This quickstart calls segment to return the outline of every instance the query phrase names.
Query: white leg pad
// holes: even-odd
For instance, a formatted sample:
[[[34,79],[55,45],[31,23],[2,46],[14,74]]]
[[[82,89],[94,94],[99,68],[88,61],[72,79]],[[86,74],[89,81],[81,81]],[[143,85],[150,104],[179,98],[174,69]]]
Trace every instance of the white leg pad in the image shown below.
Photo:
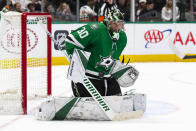
[[[62,116],[64,121],[65,120],[109,120],[108,118],[100,108],[97,104],[92,97],[84,97],[77,101],[65,116]],[[109,96],[103,97],[106,101],[115,112],[119,113],[132,112],[136,112],[137,113],[139,111],[144,112],[146,108],[146,95],[144,94],[130,94],[132,95],[118,96]],[[55,97],[55,98],[48,100],[42,104],[36,113],[36,119],[41,120],[59,120],[54,118],[57,113],[64,107],[66,106],[69,101],[73,99],[74,98],[62,97]]]

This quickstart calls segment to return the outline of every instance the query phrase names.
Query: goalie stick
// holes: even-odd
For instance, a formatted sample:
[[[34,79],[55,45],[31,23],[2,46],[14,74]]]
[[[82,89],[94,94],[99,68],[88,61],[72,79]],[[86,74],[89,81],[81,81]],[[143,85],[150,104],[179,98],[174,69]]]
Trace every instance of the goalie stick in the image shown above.
[[[110,120],[114,121],[119,120],[124,120],[128,119],[141,117],[143,113],[141,110],[131,111],[133,112],[128,112],[118,113],[113,111],[108,104],[100,94],[94,86],[86,76],[84,76],[83,79],[83,84],[88,91],[91,95],[98,105],[107,116]],[[58,41],[55,40],[51,34],[43,25],[39,20],[38,23],[43,29],[44,29],[47,34],[52,40],[55,43],[53,44],[58,44]],[[65,56],[68,60],[70,63],[70,60],[66,52],[62,52],[66,55]]]
[[[176,55],[178,57],[183,60],[188,59],[196,59],[196,55],[187,55],[179,50],[173,43],[171,39],[169,39],[168,42],[169,42],[169,46]]]

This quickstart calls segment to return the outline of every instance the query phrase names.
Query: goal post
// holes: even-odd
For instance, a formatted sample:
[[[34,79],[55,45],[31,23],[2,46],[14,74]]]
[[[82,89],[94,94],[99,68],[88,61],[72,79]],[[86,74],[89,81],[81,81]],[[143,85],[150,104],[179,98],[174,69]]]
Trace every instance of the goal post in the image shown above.
[[[37,18],[42,21],[43,25],[51,32],[51,15],[48,13],[19,13],[9,11],[11,12],[3,13],[1,14],[0,27],[0,89],[0,114],[27,114],[27,105],[28,99],[32,99],[36,97],[45,97],[51,94],[51,47],[51,39],[47,35],[43,29],[37,23]]]

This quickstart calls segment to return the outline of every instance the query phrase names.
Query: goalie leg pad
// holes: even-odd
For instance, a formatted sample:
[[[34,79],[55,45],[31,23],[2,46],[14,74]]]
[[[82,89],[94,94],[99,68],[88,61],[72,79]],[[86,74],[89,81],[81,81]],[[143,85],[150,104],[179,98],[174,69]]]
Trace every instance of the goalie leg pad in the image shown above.
[[[71,108],[67,112],[67,108],[65,108],[71,100],[75,99],[74,98],[62,97],[57,97],[52,100],[44,102],[41,106],[37,112],[35,117],[38,117],[35,119],[42,120],[97,120],[95,121],[100,120],[108,121],[109,119],[96,103],[92,97],[85,97],[78,99],[78,101],[73,104]],[[137,110],[140,110],[145,111],[146,101],[146,96],[143,94],[131,94],[133,95],[119,96],[108,96],[104,97],[104,98],[114,111],[119,113],[126,112],[133,112]]]
[[[134,111],[138,110],[142,110],[144,113],[146,110],[146,94],[141,94],[135,93],[137,94],[133,94],[133,109]]]
[[[45,121],[50,120],[52,120],[54,117],[56,112],[55,105],[55,100],[52,96],[51,98],[47,98],[49,99],[47,100],[43,103],[41,105],[36,111],[35,114],[35,119],[40,120],[47,120]]]

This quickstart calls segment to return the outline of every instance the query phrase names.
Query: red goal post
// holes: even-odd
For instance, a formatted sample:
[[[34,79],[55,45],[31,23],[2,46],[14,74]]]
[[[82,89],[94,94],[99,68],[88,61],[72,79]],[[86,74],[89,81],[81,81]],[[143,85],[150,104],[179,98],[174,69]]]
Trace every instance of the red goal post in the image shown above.
[[[0,35],[0,49],[1,53],[0,58],[0,82],[2,83],[0,89],[0,97],[3,99],[0,99],[0,114],[27,114],[27,102],[29,98],[41,97],[45,97],[51,94],[51,59],[52,55],[51,44],[51,39],[47,35],[43,29],[37,23],[38,17],[42,22],[49,32],[51,32],[51,15],[48,13],[23,13],[9,12],[1,14],[1,18],[0,27],[1,28]]]
[[[51,31],[51,15],[48,13],[23,13],[21,18],[22,24],[22,42],[22,58],[23,64],[22,62],[22,67],[24,71],[22,73],[22,91],[23,93],[21,94],[26,94],[22,97],[24,97],[24,100],[22,104],[24,113],[25,115],[27,112],[27,89],[26,91],[27,87],[27,55],[27,34],[26,36],[27,32],[27,16],[37,16],[35,17],[43,16],[47,16],[47,28],[50,33]],[[48,73],[47,82],[48,84],[47,95],[51,95],[51,51],[51,40],[48,35],[47,38],[47,45],[48,49],[47,54],[47,63],[48,61],[47,68]]]

